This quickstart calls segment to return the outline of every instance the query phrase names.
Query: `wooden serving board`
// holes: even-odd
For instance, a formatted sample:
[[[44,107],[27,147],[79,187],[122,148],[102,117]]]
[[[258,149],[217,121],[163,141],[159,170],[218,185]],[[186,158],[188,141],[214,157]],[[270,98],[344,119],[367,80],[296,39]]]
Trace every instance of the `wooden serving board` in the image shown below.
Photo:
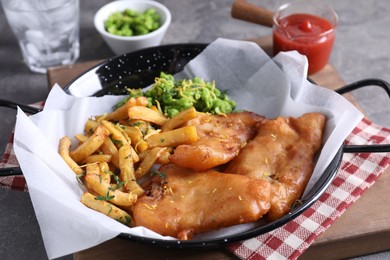
[[[337,259],[346,258],[390,250],[390,195],[390,169],[388,169],[362,197],[355,203],[327,230],[321,235],[316,240],[303,254],[299,259]],[[118,238],[114,238],[102,244],[75,254],[75,260],[92,259],[125,259],[129,258],[136,259],[235,259],[238,258],[224,248],[212,249],[189,249],[183,250],[162,248],[130,241]],[[57,83],[61,86],[65,85],[77,76],[100,62],[101,61],[92,61],[73,65],[48,69],[48,82],[50,87]],[[331,65],[327,65],[322,71],[310,76],[317,84],[334,90],[345,84],[337,72]],[[269,38],[253,40],[263,47],[266,51],[270,51],[270,42]],[[359,108],[358,104],[350,95],[346,95],[347,99]]]

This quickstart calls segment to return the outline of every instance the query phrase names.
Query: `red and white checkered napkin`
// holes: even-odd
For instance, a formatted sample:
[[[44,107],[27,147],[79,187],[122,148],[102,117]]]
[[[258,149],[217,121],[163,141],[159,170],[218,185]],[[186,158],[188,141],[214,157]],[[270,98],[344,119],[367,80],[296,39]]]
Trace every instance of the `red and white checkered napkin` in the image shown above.
[[[22,176],[11,176],[1,177],[0,175],[0,188],[9,188],[14,190],[23,191],[28,191],[28,190],[25,178]],[[20,167],[18,162],[15,154],[13,150],[14,132],[12,132],[9,140],[4,152],[3,157],[0,163],[0,168],[16,167]],[[32,106],[40,109],[44,107],[44,101],[41,101],[30,105]]]
[[[9,188],[14,190],[23,191],[28,191],[25,178],[22,176],[6,176],[4,177],[0,177],[0,188]],[[12,133],[9,141],[5,149],[5,153],[4,154],[1,162],[0,163],[0,168],[14,167],[18,167],[20,165],[19,164],[13,150],[13,141],[14,133]]]
[[[301,215],[283,226],[271,232],[242,242],[229,245],[228,248],[238,256],[243,259],[295,259],[299,257],[321,233],[325,231],[339,216],[361,196],[363,192],[371,186],[375,181],[385,170],[390,163],[390,153],[372,153],[370,154],[344,154],[341,166],[333,182],[320,199]],[[347,144],[390,144],[390,129],[384,128],[373,123],[366,119],[363,119],[348,137],[346,141]],[[13,189],[27,191],[26,182],[22,176],[13,176],[9,177],[0,177],[0,187],[5,187]],[[12,148],[13,135],[11,138],[2,161],[0,167],[6,167],[19,166]]]
[[[314,241],[319,235],[323,232],[355,202],[362,194],[366,190],[373,185],[376,180],[385,170],[390,163],[390,153],[361,153],[357,154],[344,154],[341,166],[334,180],[324,194],[311,207],[298,217],[281,227],[269,233],[241,242],[230,245],[228,248],[239,257],[243,259],[297,259]],[[390,144],[390,129],[381,127],[364,118],[348,137],[346,141],[347,144]]]

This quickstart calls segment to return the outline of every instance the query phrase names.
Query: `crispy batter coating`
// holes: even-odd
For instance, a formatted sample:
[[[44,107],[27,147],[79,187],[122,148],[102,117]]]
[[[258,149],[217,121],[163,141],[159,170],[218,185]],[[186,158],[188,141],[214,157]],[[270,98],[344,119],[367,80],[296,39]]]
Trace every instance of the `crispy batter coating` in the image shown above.
[[[287,118],[279,117],[273,120],[266,121],[259,130],[256,136],[240,153],[235,159],[230,162],[224,172],[234,173],[247,176],[253,179],[262,179],[270,181],[272,188],[271,208],[267,215],[267,219],[271,221],[278,219],[287,213],[291,207],[301,196],[313,172],[315,155],[321,147],[326,118],[323,114],[317,113],[307,113],[298,118]]]
[[[315,113],[310,113],[297,118],[285,118],[281,117],[271,120],[262,119],[252,125],[262,124],[256,135],[227,166],[224,173],[213,170],[207,170],[199,172],[170,163],[161,167],[158,174],[143,186],[145,193],[138,200],[133,208],[133,218],[136,226],[143,226],[163,235],[172,236],[184,240],[191,239],[194,234],[210,231],[239,224],[257,221],[264,215],[271,221],[278,219],[288,213],[292,206],[301,196],[312,173],[316,154],[321,147],[326,118],[323,114]],[[213,145],[212,141],[206,142],[211,135],[207,133],[206,129],[215,130],[215,122],[205,122],[205,116],[200,122],[205,145]],[[226,132],[227,136],[234,136],[235,131],[232,126]],[[194,154],[188,155],[194,161],[199,162]],[[249,140],[241,136],[242,140]]]
[[[188,145],[182,145],[178,146],[170,157],[171,162],[180,166],[191,169],[195,171],[204,171],[226,163],[233,159],[247,142],[255,136],[258,128],[264,120],[264,117],[251,112],[239,112],[229,114],[225,116],[219,115],[214,115],[202,113],[198,113],[197,118],[188,121],[185,125],[195,125],[198,136],[198,141]]]
[[[134,225],[146,227],[162,235],[172,236],[184,240],[191,239],[193,234],[209,231],[238,224],[257,221],[269,210],[271,189],[268,181],[263,179],[255,180],[242,175],[223,173],[212,170],[204,172],[196,172],[170,164],[161,167],[158,174],[144,188],[146,193],[139,198],[133,209]]]

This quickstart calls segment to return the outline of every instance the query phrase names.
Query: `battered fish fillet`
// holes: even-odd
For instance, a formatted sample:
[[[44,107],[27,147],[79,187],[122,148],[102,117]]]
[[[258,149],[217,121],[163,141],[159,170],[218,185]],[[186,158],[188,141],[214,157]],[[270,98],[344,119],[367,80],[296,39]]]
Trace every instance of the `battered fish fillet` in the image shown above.
[[[144,187],[146,193],[140,197],[133,208],[133,218],[136,226],[144,226],[162,235],[167,235],[183,240],[191,239],[193,234],[209,231],[238,224],[256,221],[264,215],[270,209],[270,197],[271,189],[269,181],[263,179],[254,180],[242,175],[223,173],[212,170],[204,172],[195,172],[169,163],[159,169],[160,174],[156,176]]]
[[[272,186],[271,207],[267,215],[267,219],[271,221],[278,219],[288,213],[293,204],[300,198],[311,176],[314,166],[314,157],[321,147],[326,118],[323,114],[315,113],[307,113],[296,119],[279,117],[273,120],[266,121],[259,130],[255,138],[244,147],[236,158],[230,162],[225,171],[230,173],[234,173],[247,176],[253,179],[258,179],[269,180]]]
[[[198,113],[198,117],[189,121],[185,125],[195,125],[199,140],[188,145],[181,145],[176,148],[173,154],[169,158],[171,162],[177,165],[197,171],[204,171],[226,163],[233,159],[238,154],[242,147],[246,145],[247,141],[253,138],[256,134],[259,127],[264,120],[264,117],[251,112],[239,112],[229,114],[225,116],[219,115],[213,115],[202,113]]]

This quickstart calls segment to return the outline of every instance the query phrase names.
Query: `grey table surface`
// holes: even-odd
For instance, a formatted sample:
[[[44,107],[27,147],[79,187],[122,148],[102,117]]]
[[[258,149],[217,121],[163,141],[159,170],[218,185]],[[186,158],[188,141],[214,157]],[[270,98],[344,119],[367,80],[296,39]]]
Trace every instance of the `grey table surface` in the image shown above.
[[[379,78],[390,81],[390,35],[389,31],[390,23],[390,5],[388,1],[368,0],[326,0],[337,12],[340,19],[337,31],[336,41],[330,62],[340,74],[343,80],[348,83],[367,78]],[[164,39],[162,44],[199,42],[208,43],[219,37],[238,39],[244,39],[271,35],[271,29],[230,18],[232,0],[159,0],[171,10],[173,18],[172,23]],[[31,201],[28,193],[13,191],[6,189],[0,189],[0,259],[47,259],[38,223],[36,219]],[[0,99],[7,99],[27,104],[44,100],[48,94],[48,85],[46,75],[33,73],[24,65],[16,40],[9,28],[2,9],[0,11]],[[92,1],[80,0],[81,15],[80,24],[80,40],[81,46],[79,62],[97,59],[104,59],[115,56],[105,44],[93,27],[93,17],[98,8],[105,4],[109,0],[96,0]],[[353,95],[374,122],[390,127],[390,105],[387,95],[383,90],[373,87],[367,89],[355,91]],[[3,154],[5,146],[15,123],[15,111],[7,108],[0,108],[1,119],[0,130],[0,154]],[[286,1],[264,0],[250,0],[250,2],[263,6],[272,10],[277,6]],[[384,252],[368,256],[360,257],[358,259],[390,259],[390,252]],[[62,259],[73,259],[70,254]]]

